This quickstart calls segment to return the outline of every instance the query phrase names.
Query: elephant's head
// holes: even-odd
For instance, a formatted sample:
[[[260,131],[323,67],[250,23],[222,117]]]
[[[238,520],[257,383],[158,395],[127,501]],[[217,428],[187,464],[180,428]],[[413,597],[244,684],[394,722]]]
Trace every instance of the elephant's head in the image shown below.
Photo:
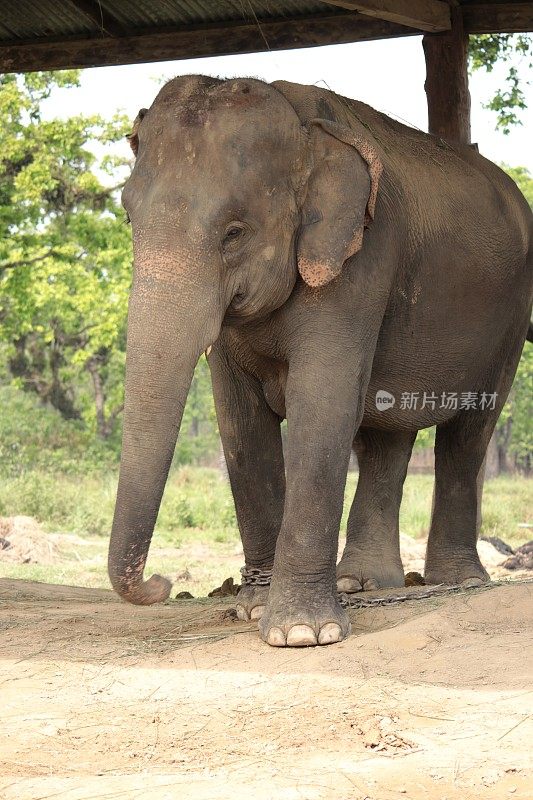
[[[377,178],[374,156],[359,145],[351,132],[321,118],[306,126],[283,94],[272,86],[251,79],[220,80],[199,76],[187,76],[173,80],[162,89],[150,109],[140,111],[129,140],[137,160],[123,192],[123,202],[131,221],[134,247],[134,277],[129,305],[124,428],[119,485],[109,553],[109,572],[113,586],[122,597],[134,603],[147,604],[167,599],[171,584],[158,575],[143,581],[144,567],[193,372],[199,356],[217,339],[224,319],[240,324],[269,314],[288,300],[300,275],[312,287],[322,286],[338,274],[344,261],[361,247],[363,227],[373,213]]]

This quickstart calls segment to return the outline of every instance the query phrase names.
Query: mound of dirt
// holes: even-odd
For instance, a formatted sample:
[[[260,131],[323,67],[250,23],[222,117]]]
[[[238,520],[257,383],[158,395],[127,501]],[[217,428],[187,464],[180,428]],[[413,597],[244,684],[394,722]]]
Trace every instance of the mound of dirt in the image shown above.
[[[530,744],[533,736],[531,707],[533,583],[510,582],[434,598],[350,612],[353,634],[339,645],[307,649],[271,649],[259,640],[255,624],[241,622],[229,613],[233,598],[175,602],[149,608],[124,605],[110,592],[0,579],[0,667],[1,701],[0,790],[1,800],[137,798],[149,795],[152,800],[231,800],[244,793],[258,800],[407,800],[500,800],[531,797]]]
[[[34,518],[27,516],[16,516],[12,517],[0,517],[0,561],[21,564],[49,564],[57,561],[57,548],[55,543]]]

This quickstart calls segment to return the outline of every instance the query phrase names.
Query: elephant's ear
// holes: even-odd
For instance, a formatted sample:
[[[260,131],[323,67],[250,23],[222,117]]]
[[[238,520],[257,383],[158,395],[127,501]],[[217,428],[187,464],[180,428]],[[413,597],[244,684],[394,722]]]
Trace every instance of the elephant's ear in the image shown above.
[[[134,121],[131,133],[126,136],[135,157],[137,156],[138,148],[138,130],[141,122],[147,112],[147,108],[141,108],[138,113]]]
[[[313,165],[307,183],[307,190],[303,204],[302,228],[298,242],[297,258],[299,272],[306,283],[313,288],[323,286],[340,274],[344,262],[362,248],[364,230],[373,220],[382,165],[375,147],[361,135],[349,128],[325,119],[312,119],[309,126]]]

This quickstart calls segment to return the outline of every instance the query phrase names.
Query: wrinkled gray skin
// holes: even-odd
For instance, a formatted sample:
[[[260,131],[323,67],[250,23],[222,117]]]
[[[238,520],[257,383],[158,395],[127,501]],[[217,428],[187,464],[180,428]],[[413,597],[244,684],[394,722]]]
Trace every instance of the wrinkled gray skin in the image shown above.
[[[342,640],[349,632],[348,618],[336,599],[336,553],[347,467],[353,445],[359,454],[360,479],[349,520],[347,546],[337,570],[338,587],[345,591],[404,585],[398,542],[398,513],[407,465],[417,430],[436,424],[436,484],[425,572],[427,583],[476,583],[488,579],[476,553],[476,526],[480,497],[478,477],[492,430],[511,385],[528,326],[532,298],[531,211],[513,183],[502,171],[469,148],[455,147],[396,122],[365,105],[312,86],[186,76],[167,83],[149,110],[140,114],[130,140],[137,159],[122,198],[133,224],[134,276],[129,308],[124,434],[119,486],[109,554],[109,572],[114,589],[130,603],[149,604],[167,599],[171,584],[159,576],[143,579],[144,566],[193,371],[200,354],[208,348],[218,418],[248,567],[274,568],[270,590],[244,586],[236,600],[241,618],[259,618],[260,637],[274,646],[324,644]],[[400,398],[401,392],[498,392],[495,410],[403,409],[375,410],[375,394],[382,388]],[[279,424],[286,416],[289,433],[284,465]]]

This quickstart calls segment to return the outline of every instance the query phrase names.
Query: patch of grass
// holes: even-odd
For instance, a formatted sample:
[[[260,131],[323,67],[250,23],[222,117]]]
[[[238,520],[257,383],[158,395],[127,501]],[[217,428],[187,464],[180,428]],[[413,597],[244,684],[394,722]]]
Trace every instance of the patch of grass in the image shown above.
[[[519,475],[504,475],[486,482],[484,486],[481,535],[501,538],[512,546],[516,546],[533,538],[533,528],[523,527],[533,523],[533,480]],[[409,474],[404,484],[402,505],[400,511],[400,530],[416,539],[427,536],[430,525],[434,475]],[[344,531],[349,510],[355,490],[357,476],[352,474],[348,477],[341,534]]]
[[[68,475],[54,475],[43,470],[34,470],[0,481],[0,515],[27,515],[36,517],[47,531],[78,535],[71,537],[65,536],[60,545],[60,563],[45,565],[0,563],[0,576],[91,587],[109,587],[106,570],[108,537],[111,526],[116,488],[116,473],[91,474],[84,478]],[[231,574],[238,581],[242,558],[233,502],[227,478],[219,470],[185,466],[171,473],[165,492],[147,567],[147,575],[155,571],[169,575],[176,580],[176,590],[187,589],[197,596],[205,594]],[[532,522],[532,481],[519,476],[504,476],[488,482],[485,487],[482,535],[497,536],[514,546],[533,538],[533,531],[518,524]],[[409,475],[406,481],[400,519],[401,531],[414,537],[426,536],[430,521],[433,481],[433,475]],[[347,518],[355,491],[357,475],[351,472],[347,479],[341,535],[345,532]]]
[[[70,586],[80,586],[90,588],[110,588],[109,580],[106,573],[103,558],[102,565],[85,565],[81,563],[64,563],[47,565],[25,564],[20,565],[7,563],[0,563],[0,577],[5,578],[18,579]]]
[[[403,498],[400,514],[400,527],[401,531],[416,538],[427,535],[430,520],[433,485],[433,475],[408,475],[404,485]],[[356,489],[358,477],[357,473],[350,472],[348,476],[345,493],[343,513],[341,524],[341,535],[345,533],[349,513]]]
[[[533,528],[521,527],[526,524],[533,525],[533,480],[520,476],[502,476],[486,482],[484,489],[482,517],[482,527],[481,536],[495,536],[501,538],[512,546],[518,546],[522,543],[533,539]]]
[[[413,475],[408,475],[404,484],[402,503],[400,511],[400,531],[416,538],[420,538],[426,536],[429,530],[434,479],[433,475]]]
[[[63,474],[55,475],[43,470],[33,470],[0,481],[0,516],[28,515],[34,517],[49,531],[76,533],[80,535],[108,535],[111,529],[117,483],[116,473],[92,474],[84,478]],[[220,470],[185,466],[171,473],[164,493],[155,533],[160,543],[175,545],[177,539],[197,538],[200,530],[203,539],[225,541],[232,541],[238,538],[235,510],[228,481]]]
[[[205,468],[197,468],[186,466],[172,473],[166,487],[156,529],[164,534],[182,528],[195,528],[204,531],[216,531],[225,541],[229,537],[234,539],[237,534],[237,525],[234,506],[228,481],[220,470]]]
[[[77,533],[81,535],[97,535],[109,532],[113,512],[116,489],[116,478],[112,475],[101,475],[82,478],[66,475],[55,475],[39,470],[34,470],[0,482],[0,515],[4,516],[25,515],[35,517],[47,530]]]

